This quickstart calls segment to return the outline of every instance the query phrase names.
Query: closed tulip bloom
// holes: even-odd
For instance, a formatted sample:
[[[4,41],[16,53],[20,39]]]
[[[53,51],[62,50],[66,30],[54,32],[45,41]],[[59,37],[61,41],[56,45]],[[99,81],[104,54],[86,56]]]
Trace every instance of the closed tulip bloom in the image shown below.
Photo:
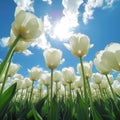
[[[38,80],[39,79],[41,75],[42,69],[37,67],[32,67],[32,69],[30,70],[28,69],[30,79],[34,81]]]
[[[53,69],[57,68],[61,61],[62,55],[62,51],[61,51],[58,49],[53,48],[49,48],[45,50],[43,54],[45,61],[46,65],[49,69]]]
[[[85,62],[83,63],[85,75],[86,78],[88,78],[92,76],[92,61],[88,62]],[[78,71],[82,76],[82,71],[81,66],[79,63],[77,66]]]
[[[103,77],[104,76],[99,73],[93,73],[92,76],[93,82],[97,84],[100,84],[102,81]]]
[[[48,87],[51,87],[51,77],[50,73],[46,73],[42,74],[42,75],[40,79],[42,80],[44,85]]]
[[[78,77],[75,82],[76,87],[78,88],[82,88],[83,86],[83,81],[82,77]]]
[[[63,77],[67,84],[68,83],[73,83],[75,79],[75,76],[74,69],[71,67],[67,68],[64,68],[62,69]]]
[[[55,71],[53,74],[53,81],[57,83],[61,81],[62,81],[63,77],[61,72],[59,71]]]
[[[111,71],[111,67],[106,65],[101,58],[104,52],[102,49],[101,51],[100,51],[96,54],[96,58],[94,60],[94,64],[99,72],[102,74],[107,74]]]
[[[75,57],[82,57],[86,55],[87,54],[90,47],[90,41],[88,37],[89,36],[87,36],[83,34],[78,33],[78,34],[73,35],[70,39],[70,49],[72,53]]]
[[[19,11],[17,6],[15,13],[15,19],[13,23],[12,24],[12,30],[15,36],[17,36],[21,35],[22,40],[26,42],[33,41],[31,40],[35,39],[40,36],[43,31],[43,25],[42,21],[33,14],[29,12],[25,12],[25,11],[19,9]]]
[[[10,77],[14,76],[16,72],[20,69],[20,65],[18,64],[11,63],[9,69],[8,73],[8,77]]]
[[[31,82],[30,78],[26,77],[27,78],[24,78],[23,82],[24,80],[24,88],[28,88],[32,86],[32,80]]]
[[[102,59],[104,63],[106,66],[109,66],[113,69],[111,70],[120,71],[120,44],[118,43],[113,43],[109,44],[107,47],[106,45],[105,51],[102,56]]]

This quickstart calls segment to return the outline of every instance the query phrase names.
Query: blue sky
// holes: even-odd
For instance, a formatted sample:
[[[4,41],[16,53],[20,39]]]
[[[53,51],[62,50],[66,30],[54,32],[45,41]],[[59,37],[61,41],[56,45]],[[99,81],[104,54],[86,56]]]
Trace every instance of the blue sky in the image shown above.
[[[120,43],[120,0],[95,0],[97,1],[91,0],[1,0],[0,3],[0,55],[0,59],[3,60],[8,50],[7,43],[10,33],[11,25],[14,20],[14,13],[16,6],[20,6],[23,10],[29,11],[33,13],[44,21],[45,29],[45,31],[43,35],[36,42],[31,45],[26,52],[22,53],[16,53],[13,59],[13,62],[16,63],[20,64],[21,66],[20,70],[17,72],[23,74],[24,76],[28,76],[28,71],[26,70],[38,65],[38,66],[44,70],[48,70],[45,64],[43,56],[43,50],[46,48],[50,47],[54,47],[62,50],[64,62],[63,63],[59,65],[58,69],[60,70],[64,67],[68,67],[71,66],[75,68],[75,72],[77,70],[76,65],[77,67],[77,63],[79,63],[79,59],[74,57],[70,52],[64,45],[64,44],[68,42],[69,38],[70,35],[74,33],[82,33],[88,35],[92,44],[94,44],[93,48],[90,49],[87,55],[84,59],[84,61],[88,61],[88,63],[91,59],[93,61],[95,57],[95,54],[100,50],[104,49],[106,45],[112,42],[116,42]],[[93,67],[93,72],[97,72],[94,66]]]

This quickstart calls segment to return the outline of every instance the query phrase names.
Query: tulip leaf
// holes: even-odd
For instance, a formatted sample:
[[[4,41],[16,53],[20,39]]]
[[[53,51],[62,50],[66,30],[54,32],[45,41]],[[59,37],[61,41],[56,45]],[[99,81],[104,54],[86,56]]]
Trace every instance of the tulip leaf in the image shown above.
[[[0,119],[2,119],[6,113],[7,110],[11,101],[15,94],[16,88],[17,83],[15,83],[9,87],[2,95],[1,93],[0,100]]]
[[[44,120],[42,118],[33,105],[32,104],[32,109],[28,112],[26,118],[27,116],[27,120],[32,120],[30,119],[39,120]]]

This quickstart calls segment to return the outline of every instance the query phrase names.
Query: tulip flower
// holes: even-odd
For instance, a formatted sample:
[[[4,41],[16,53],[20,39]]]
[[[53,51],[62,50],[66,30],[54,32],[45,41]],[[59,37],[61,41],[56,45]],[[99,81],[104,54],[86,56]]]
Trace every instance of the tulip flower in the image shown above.
[[[34,14],[27,12],[24,11],[17,7],[15,13],[15,19],[13,23],[12,24],[12,31],[13,33],[16,37],[20,35],[21,36],[21,40],[25,41],[23,42],[28,42],[32,41],[41,35],[43,31],[43,24],[41,20],[37,18]]]
[[[112,70],[119,71],[120,71],[120,44],[118,43],[113,43],[109,44],[107,47],[106,45],[105,51],[102,56],[102,59],[104,63],[106,66],[110,66]]]
[[[106,65],[103,61],[102,58],[104,51],[102,50],[100,51],[96,54],[96,58],[94,60],[94,64],[99,72],[102,74],[106,74],[110,73],[111,69],[111,67]]]
[[[30,77],[31,80],[35,81],[39,79],[41,75],[42,69],[37,67],[32,67],[31,70],[29,68],[28,70]]]
[[[92,76],[92,61],[88,62],[85,62],[83,63],[85,75],[86,78],[88,78]],[[78,72],[82,75],[82,69],[80,64],[77,65]]]
[[[62,69],[63,77],[66,82],[66,83],[70,84],[74,82],[75,78],[75,76],[74,69],[71,67],[67,68],[64,68]]]
[[[32,81],[32,86],[31,90],[30,97],[29,101],[31,101],[32,97],[32,95],[34,87],[34,81],[38,80],[40,78],[42,70],[40,68],[36,67],[32,67],[30,71],[28,68],[29,76],[30,74],[30,78]]]
[[[67,84],[68,82],[70,94],[70,98],[72,101],[72,97],[71,88],[72,86],[71,85],[74,81],[75,80],[75,76],[74,69],[71,67],[67,68],[64,68],[62,69],[63,77],[66,82]]]
[[[86,55],[87,54],[90,47],[90,41],[88,37],[89,36],[87,36],[83,34],[78,33],[78,34],[73,35],[70,39],[70,50],[72,54],[76,57],[82,57]]]
[[[58,49],[52,48],[48,48],[50,49],[46,49],[43,54],[45,61],[46,65],[49,69],[53,69],[57,68],[60,63],[62,56],[62,51],[61,51]]]
[[[57,83],[61,81],[62,81],[62,79],[63,77],[61,72],[59,71],[55,71],[53,74],[53,81]]]
[[[92,76],[93,82],[96,84],[100,84],[102,82],[103,76],[102,74],[98,73],[93,73]]]
[[[11,62],[8,73],[8,77],[13,77],[11,76],[15,75],[16,72],[20,69],[20,65],[12,63]]]

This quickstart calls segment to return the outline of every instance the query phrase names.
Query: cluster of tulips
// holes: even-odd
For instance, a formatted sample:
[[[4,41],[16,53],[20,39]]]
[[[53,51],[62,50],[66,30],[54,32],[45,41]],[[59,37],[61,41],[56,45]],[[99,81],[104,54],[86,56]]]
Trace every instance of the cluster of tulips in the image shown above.
[[[120,74],[118,74],[116,80],[111,73],[112,72],[120,71],[120,43],[112,43],[105,47],[105,49],[98,52],[94,60],[89,62],[84,62],[83,59],[87,54],[91,46],[90,44],[90,40],[88,36],[80,33],[72,35],[69,41],[68,47],[71,52],[74,56],[80,60],[80,63],[78,63],[77,68],[79,75],[76,75],[73,67],[66,67],[61,70],[55,70],[61,62],[62,56],[62,51],[58,49],[54,48],[49,48],[44,50],[43,54],[45,61],[46,65],[51,72],[43,71],[40,67],[34,66],[28,70],[29,74],[29,78],[17,73],[21,66],[12,62],[12,58],[14,57],[14,53],[18,52],[22,52],[28,48],[35,40],[38,37],[42,34],[44,30],[44,26],[42,21],[34,15],[32,13],[26,12],[17,7],[15,13],[15,19],[12,25],[10,36],[8,43],[9,50],[6,56],[0,65],[0,120],[14,120],[12,119],[20,120],[120,120]],[[96,67],[98,72],[92,74],[92,67],[93,63]]]

